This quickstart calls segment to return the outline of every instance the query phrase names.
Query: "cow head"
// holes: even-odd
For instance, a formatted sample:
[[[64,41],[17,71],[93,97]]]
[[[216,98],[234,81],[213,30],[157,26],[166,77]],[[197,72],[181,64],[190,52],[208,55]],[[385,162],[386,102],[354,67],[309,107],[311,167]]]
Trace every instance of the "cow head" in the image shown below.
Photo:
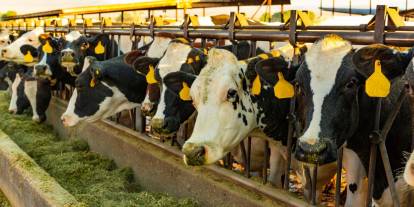
[[[101,61],[107,58],[110,53],[109,49],[110,43],[109,36],[106,34],[102,34],[91,37],[82,36],[78,31],[74,31],[65,36],[65,42],[63,50],[61,52],[61,62],[62,66],[66,68],[68,72],[75,76],[80,73],[83,67],[84,59],[87,56],[92,56]]]
[[[168,33],[161,33],[154,37],[153,41],[148,45],[143,47],[148,48],[145,56],[144,56],[138,52],[134,52],[127,55],[125,60],[128,64],[132,65],[135,70],[143,75],[147,77],[147,94],[144,100],[141,104],[141,114],[148,116],[153,116],[156,110],[156,106],[158,103],[160,95],[160,91],[159,80],[156,79],[155,72],[155,68],[161,58],[164,54],[169,44],[174,37]]]
[[[381,45],[373,45],[362,48],[355,52],[349,42],[336,35],[328,35],[314,44],[305,57],[305,61],[301,66],[296,75],[297,87],[297,110],[298,116],[304,130],[298,141],[295,153],[296,158],[301,161],[314,164],[325,164],[336,160],[336,149],[340,146],[350,137],[356,133],[362,119],[364,119],[364,127],[372,130],[375,113],[375,100],[366,96],[364,83],[373,72],[375,67],[379,66],[386,79],[393,81],[394,78],[404,73],[409,61],[406,54],[395,51],[388,47]],[[365,142],[368,150],[369,148],[368,133],[365,140],[358,140],[362,148]]]
[[[42,34],[39,38],[41,44],[38,49],[39,62],[34,65],[34,69],[33,74],[35,77],[49,79],[56,78],[59,74],[63,72],[60,63],[60,52],[63,46],[63,42],[58,38],[54,38],[51,36],[46,34]]]
[[[29,50],[22,50],[23,45],[24,46],[30,46],[36,48],[40,45],[39,36],[44,33],[44,29],[39,27],[31,31],[24,34],[12,43],[1,50],[1,57],[8,60],[12,60],[18,62],[33,62],[33,57],[29,58],[34,54],[24,53],[23,52],[31,51]]]
[[[87,56],[85,59],[84,68],[81,74],[80,73],[75,82],[75,89],[65,112],[61,117],[62,121],[65,126],[74,126],[78,123],[83,120],[91,122],[111,116],[123,110],[135,108],[143,99],[145,94],[146,84],[143,76],[138,74],[129,66],[123,62],[124,56],[120,56],[106,61],[97,61],[96,58]]]
[[[11,90],[11,88],[10,88],[18,72],[20,67],[21,66],[14,62],[8,62],[7,64],[3,66],[0,70],[0,90]]]
[[[155,73],[161,83],[161,93],[156,113],[151,122],[151,126],[154,132],[164,135],[169,135],[176,132],[181,124],[194,112],[194,108],[192,107],[191,102],[181,100],[173,93],[171,93],[163,83],[163,78],[170,73],[180,71],[191,74],[196,75],[200,72],[201,68],[205,65],[206,57],[202,51],[191,46],[187,40],[183,39],[176,39],[171,42],[164,55],[155,69]],[[151,94],[149,94],[150,98]]]

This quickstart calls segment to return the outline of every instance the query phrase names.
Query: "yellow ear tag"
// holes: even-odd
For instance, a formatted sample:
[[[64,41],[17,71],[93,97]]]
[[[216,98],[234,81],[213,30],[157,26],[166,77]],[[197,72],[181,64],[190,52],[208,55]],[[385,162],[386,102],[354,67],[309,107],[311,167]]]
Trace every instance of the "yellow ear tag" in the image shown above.
[[[390,91],[390,82],[384,74],[382,73],[380,60],[375,60],[375,68],[373,74],[366,80],[365,85],[365,90],[368,96],[373,97],[387,97]]]
[[[182,83],[183,87],[179,93],[179,97],[184,101],[191,101],[190,93],[190,89],[187,84],[187,83],[184,82]]]
[[[95,78],[92,78],[90,82],[90,87],[93,88],[95,87],[96,83]]]
[[[280,72],[277,73],[279,80],[274,87],[274,91],[275,97],[280,98],[278,99],[292,98],[294,95],[294,88],[292,84],[285,80],[283,74]]]
[[[151,64],[149,67],[149,71],[146,76],[146,80],[148,84],[154,84],[159,82],[155,79],[155,70],[153,66]]]
[[[53,52],[53,49],[50,44],[49,41],[46,41],[45,45],[43,45],[42,49],[44,53],[45,53],[49,54]]]
[[[253,82],[251,90],[251,93],[254,95],[259,95],[261,91],[261,84],[259,75],[257,75]]]
[[[33,62],[34,59],[30,51],[29,50],[25,56],[24,54],[24,61],[25,63],[29,63]]]
[[[105,47],[103,46],[101,41],[100,40],[95,48],[95,53],[98,54],[103,54],[105,51]]]
[[[188,58],[187,60],[187,64],[192,64],[194,62],[193,58]]]

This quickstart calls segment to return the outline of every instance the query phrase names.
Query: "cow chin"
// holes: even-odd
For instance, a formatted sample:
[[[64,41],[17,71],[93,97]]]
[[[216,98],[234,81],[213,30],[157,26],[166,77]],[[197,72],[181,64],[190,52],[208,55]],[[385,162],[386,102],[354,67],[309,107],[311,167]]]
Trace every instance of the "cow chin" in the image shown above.
[[[299,161],[310,164],[315,164],[322,165],[336,161],[337,157],[336,149],[336,145],[329,139],[314,139],[310,142],[309,140],[303,139],[299,139],[295,151],[295,156]]]
[[[76,115],[71,115],[66,113],[64,114],[63,114],[61,118],[62,122],[62,123],[64,126],[65,127],[73,127],[77,125],[81,120],[81,118],[80,118]]]

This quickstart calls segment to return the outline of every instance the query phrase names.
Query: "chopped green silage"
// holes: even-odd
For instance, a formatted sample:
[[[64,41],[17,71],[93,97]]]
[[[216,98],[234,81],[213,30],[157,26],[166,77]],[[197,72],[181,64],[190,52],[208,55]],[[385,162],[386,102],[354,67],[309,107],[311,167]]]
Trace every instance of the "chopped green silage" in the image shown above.
[[[9,202],[3,193],[3,192],[0,191],[0,207],[11,207],[10,203]]]
[[[73,195],[77,200],[86,204],[91,207],[104,207],[108,206],[125,207],[135,206],[168,207],[184,207],[197,206],[197,203],[191,199],[178,199],[164,194],[148,192],[140,190],[139,185],[134,181],[132,169],[127,168],[120,169],[116,167],[115,163],[111,160],[103,157],[96,153],[90,152],[87,143],[81,140],[65,140],[61,139],[54,133],[52,128],[43,124],[38,124],[33,122],[28,114],[20,115],[12,115],[7,112],[9,100],[9,96],[5,93],[0,93],[0,129],[6,133],[30,156],[53,177],[57,180],[60,185]],[[3,203],[0,197],[0,205]]]

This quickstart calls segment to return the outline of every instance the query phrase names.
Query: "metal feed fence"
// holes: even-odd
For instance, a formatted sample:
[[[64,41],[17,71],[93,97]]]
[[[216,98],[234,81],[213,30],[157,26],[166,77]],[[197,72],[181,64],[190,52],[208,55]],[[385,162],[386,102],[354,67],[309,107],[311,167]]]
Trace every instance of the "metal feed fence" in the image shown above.
[[[328,34],[336,34],[356,45],[367,45],[376,43],[404,47],[410,47],[414,45],[414,26],[405,26],[403,19],[398,14],[398,9],[388,7],[380,4],[376,9],[376,14],[369,23],[355,26],[321,26],[313,25],[305,11],[292,10],[290,18],[286,23],[278,26],[249,25],[243,15],[232,13],[227,24],[218,26],[199,26],[198,22],[196,17],[185,16],[185,22],[180,26],[157,26],[155,18],[151,17],[149,25],[116,25],[107,19],[103,18],[99,25],[94,25],[90,19],[85,19],[82,25],[70,22],[65,27],[56,21],[43,25],[46,32],[59,33],[64,34],[76,30],[88,35],[101,34],[109,34],[111,41],[111,55],[116,56],[120,52],[114,50],[115,38],[120,44],[121,36],[128,37],[132,44],[131,50],[136,50],[143,37],[148,36],[153,37],[160,33],[170,33],[177,37],[182,37],[200,41],[202,47],[208,46],[208,41],[212,41],[214,45],[219,45],[224,40],[228,40],[233,43],[233,49],[235,53],[237,41],[246,40],[251,42],[251,56],[256,56],[255,49],[258,41],[279,42],[287,41],[295,47],[299,43],[311,43]],[[371,160],[375,159],[377,146],[379,146],[381,156],[387,172],[387,176],[395,206],[399,206],[398,200],[392,178],[392,174],[384,143],[388,127],[394,121],[393,117],[387,117],[387,124],[381,132],[377,123],[371,136],[376,138],[371,147]],[[288,147],[289,151],[285,176],[284,189],[288,190],[290,181],[289,177],[293,137],[298,128],[295,119],[295,111],[291,110],[288,117],[289,123]],[[241,141],[241,147],[245,176],[250,178],[251,154],[251,137],[247,137],[247,144]],[[146,118],[139,115],[136,109],[129,111],[131,119],[131,128],[141,132],[145,132]],[[336,197],[335,205],[339,206],[342,160],[343,146],[338,151],[338,173],[336,183]],[[17,31],[30,31],[37,25],[2,24],[1,27]],[[191,134],[191,121],[184,123],[180,129],[184,132],[174,136],[171,143],[176,143],[177,136],[184,139]],[[369,195],[367,199],[367,206],[371,204],[372,186],[375,165],[373,161],[370,163],[369,180]],[[247,187],[270,197],[278,198],[254,185],[239,180],[233,177],[232,181],[241,183]],[[269,155],[268,142],[266,140],[263,174],[263,183],[267,183],[267,172]],[[309,187],[312,193],[311,203],[316,205],[316,173],[313,173],[312,183]],[[224,160],[225,166],[231,169],[231,156],[227,156]],[[377,111],[381,110],[381,99],[378,99]],[[395,106],[395,113],[399,112],[399,106]],[[295,107],[292,97],[291,108]],[[379,117],[378,111],[376,120],[378,123]]]

